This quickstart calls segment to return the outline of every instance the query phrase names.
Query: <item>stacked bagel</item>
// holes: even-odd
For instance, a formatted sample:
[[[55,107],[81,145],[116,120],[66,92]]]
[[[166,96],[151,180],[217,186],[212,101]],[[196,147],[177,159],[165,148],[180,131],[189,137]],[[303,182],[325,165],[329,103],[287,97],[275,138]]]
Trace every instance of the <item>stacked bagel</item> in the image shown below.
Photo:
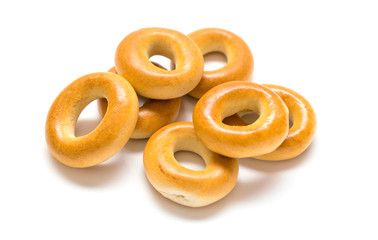
[[[315,113],[309,102],[302,96],[294,91],[284,87],[275,85],[253,83],[249,81],[253,72],[254,62],[252,54],[247,44],[239,37],[233,33],[222,29],[210,28],[198,30],[187,36],[177,31],[163,28],[144,28],[131,33],[124,38],[116,49],[115,66],[108,71],[89,74],[77,79],[65,88],[54,101],[49,111],[46,122],[46,141],[51,154],[59,161],[67,166],[79,168],[90,167],[106,161],[121,149],[130,138],[140,139],[149,138],[143,154],[143,160],[146,176],[155,189],[164,196],[182,205],[196,207],[208,205],[226,196],[235,186],[238,176],[238,158],[250,157],[263,160],[276,161],[289,159],[298,156],[309,146],[315,133],[316,123]],[[96,99],[103,119],[96,129],[84,136],[75,137],[75,125],[82,110],[92,101]],[[190,151],[198,154],[205,160],[206,168],[200,171],[188,169],[178,163],[174,156],[177,151]],[[180,108],[181,97],[187,94],[195,98],[199,99],[193,111],[193,122],[175,122]],[[213,52],[221,52],[227,57],[227,64],[218,70],[204,71],[204,55]],[[161,55],[171,59],[173,63],[172,70],[168,70],[149,60],[153,55]],[[243,119],[242,112],[256,112],[259,116],[255,122],[249,123]],[[143,106],[139,107],[138,94],[148,99]]]

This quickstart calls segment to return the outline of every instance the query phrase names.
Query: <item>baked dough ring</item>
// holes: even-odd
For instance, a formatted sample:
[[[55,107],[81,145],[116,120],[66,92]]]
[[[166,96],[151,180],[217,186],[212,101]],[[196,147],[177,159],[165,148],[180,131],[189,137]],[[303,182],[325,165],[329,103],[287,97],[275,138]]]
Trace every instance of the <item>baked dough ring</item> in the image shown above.
[[[188,94],[196,98],[199,98],[209,90],[214,87],[222,83],[232,81],[248,81],[253,73],[254,63],[252,54],[248,46],[240,37],[233,33],[222,29],[214,28],[204,28],[196,31],[188,35],[199,47],[203,55],[212,52],[221,52],[227,57],[227,64],[223,67],[219,69],[211,71],[204,71],[203,75],[201,80],[194,90],[193,90]]]
[[[181,102],[181,98],[174,98],[176,99],[163,100],[147,99],[145,103],[139,108],[138,119],[134,130],[130,137],[133,139],[141,139],[148,138],[155,132],[162,127],[176,120],[179,112]],[[98,99],[98,106],[101,117],[105,115],[107,107],[107,101],[104,99]],[[110,69],[109,68],[109,72],[117,73],[114,67]],[[163,68],[158,63],[152,63],[157,66]]]
[[[52,155],[59,161],[67,166],[81,168],[93,166],[102,162],[108,159],[120,150],[127,142],[136,124],[138,113],[138,99],[136,94],[131,85],[122,77],[116,74],[110,73],[92,73],[84,76],[74,81],[61,92],[55,100],[52,105],[47,116],[45,134],[48,147]],[[99,98],[106,98],[109,104],[108,111],[96,129],[86,135],[78,137],[75,136],[75,126],[78,118],[83,109],[92,101]]]
[[[210,151],[197,137],[191,122],[180,122],[170,124],[162,128],[153,135],[147,143],[143,156],[145,173],[148,179],[155,189],[167,198],[175,202],[186,206],[195,207],[199,207],[207,205],[219,200],[225,196],[232,190],[236,183],[238,175],[238,163],[237,159],[225,157]],[[206,164],[206,169],[199,171],[193,170],[186,168],[178,163],[174,156],[176,151],[190,151],[199,154],[204,160]]]
[[[299,155],[306,150],[311,143],[316,130],[316,115],[310,103],[302,96],[298,93],[290,89],[281,86],[268,84],[262,84],[267,87],[268,87],[281,97],[288,108],[289,112],[289,120],[293,123],[286,138],[280,146],[276,149],[273,152],[258,156],[253,157],[257,159],[275,161],[291,159]],[[237,113],[232,116],[225,118],[223,122],[228,125],[245,126],[249,124],[243,120]]]
[[[162,28],[144,28],[131,33],[122,40],[117,49],[115,59],[115,65],[117,72],[128,80],[139,94],[148,98],[157,99],[170,99],[180,97],[188,93],[197,85],[201,78],[203,71],[204,62],[203,57],[199,49],[191,39],[182,33],[173,30]],[[170,71],[156,67],[149,60],[150,56],[161,55],[171,59],[175,65],[175,69]]]
[[[239,81],[224,83],[210,90],[199,100],[194,109],[193,116],[193,122],[197,135],[206,146],[211,150],[225,156],[237,158],[249,157],[263,154],[271,152],[279,146],[283,142],[287,135],[289,126],[289,117],[287,107],[277,94],[268,88],[256,83]],[[259,114],[259,118],[252,124],[245,126],[232,126],[222,123],[223,119],[236,113],[244,110],[250,110]]]
[[[254,156],[255,159],[278,161],[293,158],[305,151],[312,141],[316,130],[316,115],[311,105],[303,96],[292,90],[281,86],[268,84],[263,84],[278,94],[285,103],[289,111],[289,118],[293,123],[284,142],[276,149],[272,152],[262,155]]]

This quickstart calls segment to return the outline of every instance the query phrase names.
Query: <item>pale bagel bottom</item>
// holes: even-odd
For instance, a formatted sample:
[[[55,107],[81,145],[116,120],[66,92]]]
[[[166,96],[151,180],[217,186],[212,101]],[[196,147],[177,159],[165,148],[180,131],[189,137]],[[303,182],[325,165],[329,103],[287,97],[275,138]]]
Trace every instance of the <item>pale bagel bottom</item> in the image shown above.
[[[232,190],[236,183],[238,175],[238,163],[237,159],[222,156],[207,149],[203,143],[197,137],[192,123],[188,122],[171,123],[153,134],[147,143],[144,153],[144,165],[146,176],[155,189],[165,197],[179,204],[192,207],[199,207],[208,205],[223,198]],[[200,171],[189,169],[179,164],[175,158],[174,153],[180,151],[190,151],[199,154],[204,160],[206,164],[206,168]]]

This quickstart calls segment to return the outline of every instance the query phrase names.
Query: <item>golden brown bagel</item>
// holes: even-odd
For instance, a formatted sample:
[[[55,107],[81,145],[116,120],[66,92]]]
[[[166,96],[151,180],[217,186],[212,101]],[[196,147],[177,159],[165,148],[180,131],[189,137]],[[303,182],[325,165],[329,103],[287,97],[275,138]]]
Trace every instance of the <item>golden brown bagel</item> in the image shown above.
[[[135,139],[139,139],[148,138],[155,132],[162,127],[176,120],[179,112],[181,102],[181,98],[176,98],[174,99],[163,100],[147,99],[146,102],[139,108],[138,119],[135,128],[130,138]],[[107,106],[107,101],[104,99],[98,99],[98,106],[101,117],[105,115]],[[114,67],[110,69],[109,68],[109,72],[117,73]],[[158,63],[152,63],[157,66],[163,68]]]
[[[110,73],[92,73],[84,76],[74,81],[61,92],[52,104],[47,117],[45,132],[47,144],[52,155],[59,161],[67,166],[81,168],[93,166],[102,162],[108,159],[120,150],[127,142],[136,124],[138,113],[138,98],[132,86],[122,77],[116,74]],[[78,137],[75,136],[75,126],[78,118],[82,110],[92,101],[100,98],[106,98],[109,106],[106,114],[97,128],[87,135]]]
[[[171,123],[153,134],[147,143],[143,156],[145,173],[148,179],[155,189],[168,199],[183,205],[193,207],[201,207],[212,203],[224,197],[232,190],[236,183],[238,175],[238,163],[237,159],[228,158],[215,153],[206,148],[196,135],[192,123],[189,122]],[[186,168],[178,163],[174,156],[176,151],[190,151],[199,154],[204,160],[206,164],[206,169],[199,171],[193,170]]]
[[[211,150],[225,156],[237,158],[249,157],[263,154],[271,152],[279,146],[283,142],[287,135],[289,126],[289,117],[287,107],[278,95],[268,88],[256,83],[239,81],[224,83],[215,87],[209,91],[199,100],[194,109],[193,114],[193,122],[197,135],[206,146]],[[250,110],[260,115],[258,119],[252,124],[245,126],[231,126],[223,123],[224,118],[244,110]]]
[[[183,34],[173,30],[162,28],[145,28],[136,31],[128,35],[122,40],[117,49],[115,59],[115,66],[117,71],[120,75],[125,77],[139,94],[145,97],[155,99],[170,99],[180,97],[188,93],[197,85],[201,78],[203,71],[203,57],[198,47],[190,38]],[[171,59],[174,63],[175,69],[170,71],[156,67],[149,60],[150,56],[161,55]]]
[[[213,52],[221,52],[227,57],[227,64],[223,67],[219,69],[211,71],[204,71],[201,81],[200,80],[199,84],[188,94],[196,98],[199,98],[209,90],[214,87],[222,83],[232,81],[248,81],[252,75],[254,63],[252,54],[248,46],[240,37],[233,33],[222,29],[214,28],[204,28],[196,31],[188,35],[199,47],[203,55]]]
[[[255,159],[278,161],[293,158],[305,151],[312,141],[316,130],[316,115],[311,105],[303,96],[292,90],[281,86],[268,84],[263,84],[278,94],[285,103],[289,111],[289,117],[292,123],[292,127],[290,128],[287,136],[283,143],[276,149],[272,152],[262,155],[254,156]]]

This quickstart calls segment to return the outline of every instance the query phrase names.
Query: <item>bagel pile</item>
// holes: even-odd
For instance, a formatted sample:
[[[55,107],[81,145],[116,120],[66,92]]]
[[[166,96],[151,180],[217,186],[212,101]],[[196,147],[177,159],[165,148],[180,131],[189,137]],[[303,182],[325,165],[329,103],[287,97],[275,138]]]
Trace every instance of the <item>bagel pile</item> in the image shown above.
[[[61,163],[71,167],[80,168],[90,167],[102,163],[118,152],[130,138],[139,139],[149,138],[143,154],[144,169],[149,182],[165,197],[185,206],[196,207],[205,206],[219,200],[231,192],[237,181],[239,167],[237,158],[253,158],[271,161],[278,161],[293,158],[304,152],[310,144],[315,133],[316,119],[314,111],[310,104],[304,97],[292,90],[282,86],[254,83],[250,81],[254,66],[253,56],[247,44],[239,37],[233,33],[222,29],[212,28],[201,29],[186,36],[178,31],[162,28],[144,28],[128,34],[117,47],[115,57],[115,66],[108,71],[88,74],[76,80],[69,85],[57,96],[48,113],[45,132],[47,145],[52,155]],[[98,100],[98,109],[103,118],[98,127],[85,136],[75,137],[75,126],[81,112],[92,100]],[[179,151],[189,151],[199,154],[204,160],[207,166],[203,171],[192,170],[180,165],[174,157],[174,153]],[[180,108],[181,97],[187,94],[198,99],[193,112],[193,122],[175,122]],[[218,70],[204,71],[204,55],[213,52],[221,52],[227,57],[227,64]],[[168,70],[149,60],[153,55],[162,55],[172,60],[172,70]],[[241,115],[247,112],[253,112],[259,115],[258,119],[252,123],[246,122]],[[137,94],[148,99],[140,108]]]

